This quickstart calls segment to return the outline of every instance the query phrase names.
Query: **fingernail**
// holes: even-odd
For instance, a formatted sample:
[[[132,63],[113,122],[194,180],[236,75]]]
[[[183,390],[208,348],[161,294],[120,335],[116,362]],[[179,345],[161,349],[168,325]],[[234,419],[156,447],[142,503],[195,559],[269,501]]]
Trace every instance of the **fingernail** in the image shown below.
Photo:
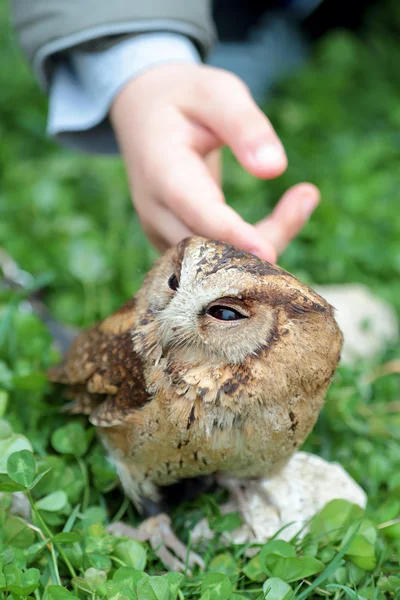
[[[257,148],[253,154],[253,159],[259,166],[264,167],[277,168],[281,167],[286,161],[286,156],[284,151],[282,147],[278,144],[266,144],[268,145],[263,145]]]
[[[310,216],[316,207],[318,203],[318,198],[314,196],[306,196],[302,201],[302,207],[303,217],[305,221],[308,220]]]

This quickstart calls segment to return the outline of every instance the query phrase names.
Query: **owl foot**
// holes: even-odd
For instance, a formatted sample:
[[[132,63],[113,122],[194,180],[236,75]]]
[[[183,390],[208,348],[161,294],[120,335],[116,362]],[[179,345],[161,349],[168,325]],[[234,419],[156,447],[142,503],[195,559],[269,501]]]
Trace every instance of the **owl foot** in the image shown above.
[[[176,536],[172,530],[170,518],[165,514],[160,514],[156,516],[148,518],[137,528],[131,526],[120,522],[113,523],[107,529],[110,534],[120,537],[124,536],[142,542],[148,542],[157,556],[166,567],[172,571],[184,572],[187,568],[197,565],[204,570],[205,564],[202,558],[194,552],[190,551]]]
[[[256,495],[258,495],[263,505],[271,507],[280,519],[280,509],[263,485],[261,480],[255,479],[233,479],[219,475],[217,478],[218,484],[228,490],[236,502],[241,516],[244,522],[256,536],[253,526],[254,520],[253,510],[249,503],[248,498],[252,498]]]

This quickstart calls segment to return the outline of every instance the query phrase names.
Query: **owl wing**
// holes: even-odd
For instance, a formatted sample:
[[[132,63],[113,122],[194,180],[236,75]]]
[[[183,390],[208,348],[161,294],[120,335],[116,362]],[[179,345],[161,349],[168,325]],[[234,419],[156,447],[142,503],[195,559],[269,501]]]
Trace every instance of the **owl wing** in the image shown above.
[[[108,427],[124,424],[127,414],[140,408],[150,400],[144,381],[142,361],[138,354],[134,352],[131,333],[135,320],[135,299],[133,298],[105,320],[80,335],[75,341],[63,362],[49,371],[48,376],[50,381],[67,385],[69,389],[69,396],[74,396],[74,402],[68,406],[73,413],[90,414],[90,420],[95,426]]]

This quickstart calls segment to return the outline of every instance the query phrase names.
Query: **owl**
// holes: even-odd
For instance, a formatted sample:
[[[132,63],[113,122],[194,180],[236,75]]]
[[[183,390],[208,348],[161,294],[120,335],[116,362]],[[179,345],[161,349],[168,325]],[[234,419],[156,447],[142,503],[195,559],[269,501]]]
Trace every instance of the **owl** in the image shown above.
[[[137,294],[116,312],[78,337],[63,362],[49,373],[50,380],[66,385],[74,400],[69,405],[70,412],[88,414],[115,466],[124,491],[138,509],[153,516],[136,530],[122,524],[118,533],[157,542],[162,560],[174,568],[182,567],[184,547],[170,531],[168,518],[161,514],[154,516],[160,510],[164,489],[180,481],[217,474],[242,479],[264,478],[276,474],[302,444],[313,428],[324,401],[324,397],[340,357],[343,337],[334,317],[334,309],[320,296],[283,269],[225,243],[191,236],[169,250],[155,263]],[[192,553],[189,560],[200,563],[201,559]]]

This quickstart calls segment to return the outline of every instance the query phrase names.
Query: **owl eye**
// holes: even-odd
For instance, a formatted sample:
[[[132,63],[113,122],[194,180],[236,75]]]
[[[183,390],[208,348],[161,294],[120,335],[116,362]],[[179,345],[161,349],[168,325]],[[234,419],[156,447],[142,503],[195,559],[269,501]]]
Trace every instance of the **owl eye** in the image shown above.
[[[175,291],[177,290],[179,286],[179,282],[175,274],[172,274],[168,281],[168,285],[171,290]]]
[[[225,321],[233,321],[240,320],[246,318],[246,317],[236,310],[230,307],[217,305],[214,305],[207,310],[207,314],[213,317],[218,320]]]

